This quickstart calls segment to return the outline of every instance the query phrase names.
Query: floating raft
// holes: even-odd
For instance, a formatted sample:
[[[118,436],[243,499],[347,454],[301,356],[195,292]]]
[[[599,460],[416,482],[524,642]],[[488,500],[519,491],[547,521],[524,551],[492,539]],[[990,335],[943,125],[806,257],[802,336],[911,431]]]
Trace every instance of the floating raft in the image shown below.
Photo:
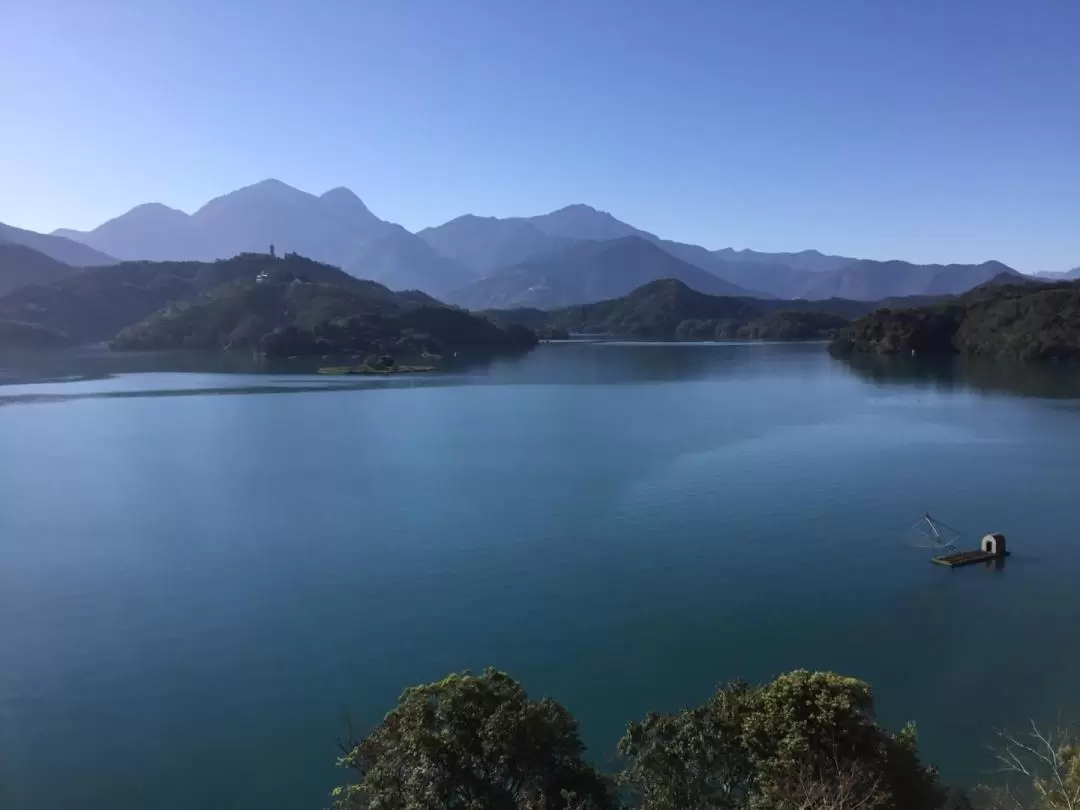
[[[984,562],[999,560],[1009,555],[1005,545],[1005,538],[1003,534],[996,533],[985,535],[982,539],[979,549],[959,552],[931,558],[932,563],[952,568]]]

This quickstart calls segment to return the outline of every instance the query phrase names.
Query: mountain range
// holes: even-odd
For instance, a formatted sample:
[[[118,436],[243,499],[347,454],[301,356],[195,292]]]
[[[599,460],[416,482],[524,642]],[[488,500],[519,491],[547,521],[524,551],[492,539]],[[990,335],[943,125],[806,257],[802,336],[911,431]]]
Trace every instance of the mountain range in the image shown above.
[[[768,253],[728,248],[717,250],[661,238],[587,205],[574,204],[540,216],[499,218],[465,215],[415,233],[377,216],[350,190],[339,187],[316,196],[274,180],[266,180],[211,200],[191,214],[157,203],[145,203],[89,231],[61,229],[47,235],[0,226],[0,241],[22,244],[73,267],[97,266],[122,261],[210,261],[248,252],[296,253],[341,268],[354,277],[374,280],[392,289],[419,289],[435,297],[469,307],[555,307],[622,295],[647,281],[669,276],[702,292],[784,299],[820,299],[841,297],[867,301],[895,297],[961,293],[1000,274],[1016,272],[997,262],[966,265],[920,265],[899,261],[876,261],[824,254],[814,250],[789,253]],[[21,270],[18,278],[33,277],[33,271]]]
[[[75,275],[79,271],[71,266],[22,244],[10,242],[0,242],[0,296],[24,286],[32,284],[45,284]]]
[[[506,309],[516,307],[551,309],[621,297],[639,286],[658,279],[673,279],[701,292],[717,295],[752,297],[752,293],[699,267],[681,260],[641,236],[628,235],[606,241],[593,240],[574,242],[568,246],[524,261],[450,293],[445,297],[448,302],[471,309]]]
[[[101,266],[116,263],[116,258],[92,248],[80,240],[73,240],[57,234],[49,235],[22,229],[0,223],[0,244],[15,244],[27,247],[54,260],[75,267]]]
[[[1054,281],[1067,280],[1080,280],[1080,266],[1061,272],[1043,272],[1036,274],[1037,277],[1047,279]]]

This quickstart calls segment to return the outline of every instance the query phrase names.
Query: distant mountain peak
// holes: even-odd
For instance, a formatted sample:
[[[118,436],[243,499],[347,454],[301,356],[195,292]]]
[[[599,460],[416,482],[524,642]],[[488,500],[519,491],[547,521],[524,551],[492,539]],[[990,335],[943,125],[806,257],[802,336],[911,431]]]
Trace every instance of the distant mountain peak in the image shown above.
[[[327,191],[318,198],[325,204],[332,208],[351,215],[374,219],[374,215],[362,200],[349,188],[340,186]]]
[[[663,278],[648,282],[638,287],[628,293],[627,297],[654,295],[658,293],[674,293],[695,292],[686,283],[680,280],[672,278]]]
[[[604,214],[611,216],[608,212],[599,210],[592,206],[582,203],[573,203],[558,209],[550,213],[575,212],[588,212]]]
[[[497,222],[502,221],[498,218],[493,216],[482,216],[470,213],[466,213],[448,221],[448,222],[443,225],[449,225],[453,223],[491,222]]]
[[[275,178],[268,178],[238,190],[253,189],[271,189],[297,191],[299,190]]]
[[[338,186],[327,191],[320,195],[322,199],[335,198],[348,198],[359,199],[359,197],[350,189],[344,186]]]
[[[270,178],[242,187],[213,199],[206,203],[201,210],[208,209],[224,201],[257,199],[258,200],[315,199],[314,196],[274,178]]]
[[[237,189],[212,199],[202,206],[193,216],[197,217],[224,209],[269,203],[293,202],[300,203],[304,201],[317,202],[316,197],[273,178],[265,180]]]
[[[137,205],[122,216],[130,218],[138,218],[152,220],[162,220],[171,219],[176,220],[188,218],[188,214],[178,209],[173,208],[159,202],[151,202]]]
[[[103,252],[128,260],[148,259],[157,261],[222,259],[246,252],[266,252],[272,244],[280,252],[297,252],[341,267],[367,244],[387,234],[394,226],[376,217],[352,191],[341,186],[318,196],[291,186],[275,178],[268,178],[209,200],[191,215],[159,203],[142,204],[86,233],[62,231],[62,234]]]
[[[655,242],[657,237],[623,222],[607,212],[582,203],[576,203],[542,215],[528,218],[529,221],[545,232],[559,236],[578,239],[610,240],[633,234],[641,236]]]
[[[148,202],[137,205],[129,210],[134,211],[153,211],[162,212],[160,211],[174,212],[178,210],[159,202]]]
[[[350,189],[344,186],[340,186],[331,189],[320,195],[320,199],[326,202],[335,203],[345,203],[354,205],[358,204],[366,209],[366,206],[358,195]]]
[[[690,264],[670,254],[650,240],[636,233],[630,233],[608,240],[578,240],[559,250],[533,257],[452,292],[451,302],[475,309],[508,308],[523,306],[545,309],[553,309],[621,297],[641,285],[661,279],[677,279],[690,288],[717,295],[750,296],[749,292],[695,265]]]

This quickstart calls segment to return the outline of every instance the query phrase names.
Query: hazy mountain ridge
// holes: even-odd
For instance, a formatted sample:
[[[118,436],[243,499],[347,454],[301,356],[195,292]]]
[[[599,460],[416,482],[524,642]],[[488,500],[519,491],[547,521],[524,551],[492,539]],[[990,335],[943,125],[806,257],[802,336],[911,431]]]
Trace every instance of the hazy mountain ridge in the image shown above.
[[[0,242],[0,296],[24,286],[38,284],[46,284],[75,275],[80,270],[58,261],[25,245],[11,242]]]
[[[475,217],[468,215],[418,233],[437,251],[457,259],[492,278],[502,278],[517,268],[500,266],[497,257],[525,256],[522,262],[541,257],[553,258],[561,247],[544,240],[543,236],[565,240],[608,240],[632,236],[652,242],[679,259],[743,289],[742,293],[769,297],[816,300],[840,297],[868,301],[911,296],[933,296],[959,293],[986,281],[1001,271],[1016,272],[998,262],[985,262],[979,265],[917,265],[910,262],[861,260],[809,250],[787,253],[768,253],[728,248],[711,251],[699,245],[666,240],[615,219],[611,214],[578,203],[538,217],[514,218]],[[510,306],[526,304],[530,299],[503,295],[486,299],[489,306]],[[689,282],[691,286],[710,293],[699,284]],[[486,287],[505,287],[505,281]],[[498,251],[492,254],[492,246],[498,244]]]
[[[990,261],[975,265],[917,265],[897,260],[889,261],[859,260],[837,270],[819,275],[816,280],[801,296],[810,299],[836,297],[870,301],[893,297],[928,295],[947,295],[961,293],[993,279],[1004,272],[1021,278],[1021,274],[1000,262]]]
[[[595,272],[576,282],[573,245],[587,242],[608,242],[632,237],[655,245],[682,262],[739,288],[739,293],[788,299],[852,298],[866,301],[908,296],[931,296],[962,292],[987,280],[1000,271],[1015,272],[997,262],[968,265],[918,265],[906,262],[851,259],[810,250],[774,253],[728,248],[717,250],[661,238],[587,205],[575,204],[538,216],[498,218],[467,214],[414,234],[399,225],[379,219],[352,191],[340,186],[317,197],[275,180],[267,180],[212,199],[192,215],[155,203],[140,206],[86,233],[60,229],[51,238],[67,237],[119,258],[210,261],[243,252],[266,252],[273,243],[280,254],[290,250],[339,267],[357,276],[374,278],[394,289],[420,288],[439,296],[456,294],[472,283],[475,294],[460,293],[459,299],[486,306],[576,300],[581,294],[623,294],[630,289],[621,274],[640,284],[655,278],[609,266],[603,280]],[[675,272],[676,276],[704,292],[723,292],[709,277]],[[531,261],[544,265],[546,278],[527,285],[521,273]],[[529,288],[551,288],[548,295],[524,295]],[[519,276],[518,290],[510,279]]]
[[[454,260],[478,274],[488,274],[499,269],[515,265],[532,257],[564,248],[574,240],[545,232],[527,219],[484,217],[466,214],[442,225],[417,231],[417,236],[441,255]]]
[[[659,279],[676,279],[702,292],[749,297],[751,293],[697,266],[684,262],[645,238],[632,234],[615,240],[577,242],[562,250],[531,259],[450,293],[447,300],[451,303],[477,310],[522,307],[551,309],[619,297],[646,283]]]
[[[117,263],[115,258],[92,248],[79,240],[70,239],[63,236],[43,234],[0,223],[0,242],[5,242],[23,245],[59,262],[75,267],[86,267],[106,265]]]
[[[1068,270],[1059,272],[1040,272],[1034,275],[1037,278],[1051,280],[1069,280],[1080,279],[1080,266]]]
[[[419,289],[438,297],[476,280],[476,275],[460,263],[437,252],[427,242],[400,226],[394,225],[386,235],[360,248],[355,257],[343,266],[345,271],[356,277],[374,280],[395,289]]]
[[[759,252],[748,249],[736,250],[732,248],[724,248],[712,252],[717,258],[730,262],[779,265],[784,265],[796,270],[804,270],[814,272],[828,272],[840,269],[857,260],[853,258],[825,254],[813,249],[796,252],[783,252],[775,253]]]
[[[359,247],[389,234],[394,226],[375,217],[355,195],[345,189],[334,189],[319,197],[270,179],[212,199],[191,215],[155,202],[139,206],[87,233],[67,230],[58,232],[125,260],[180,261],[210,261],[247,252],[266,252],[273,243],[280,252],[293,251],[340,267],[350,260]]]

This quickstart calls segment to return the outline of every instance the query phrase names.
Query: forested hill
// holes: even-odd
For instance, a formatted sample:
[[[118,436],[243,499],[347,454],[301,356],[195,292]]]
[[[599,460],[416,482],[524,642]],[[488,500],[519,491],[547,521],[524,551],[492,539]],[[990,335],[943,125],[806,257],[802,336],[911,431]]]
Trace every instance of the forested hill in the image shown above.
[[[300,274],[312,281],[334,284],[346,289],[366,290],[373,295],[394,296],[391,292],[380,285],[355,279],[337,268],[294,255],[278,258],[263,254],[242,254],[231,259],[212,262],[128,262],[89,270],[51,284],[21,288],[0,299],[0,319],[34,323],[66,333],[75,342],[109,341],[121,329],[146,317],[171,302],[190,301],[222,285],[242,280],[253,280],[262,272]]]
[[[405,343],[425,350],[460,346],[517,347],[536,340],[526,329],[502,330],[480,317],[449,308],[422,292],[394,292],[374,282],[357,279],[336,268],[294,254],[278,257],[262,254],[246,254],[215,262],[132,262],[88,270],[53,284],[21,288],[0,299],[0,338],[6,346],[113,341],[115,348],[235,348],[279,350],[297,354],[374,349],[383,350],[392,342],[405,337]],[[275,333],[286,334],[287,339],[271,339]]]
[[[546,327],[568,332],[663,340],[679,339],[704,340],[739,338],[796,340],[829,337],[852,318],[866,312],[866,304],[843,300],[797,302],[710,295],[696,291],[678,280],[662,279],[639,287],[623,297],[555,311],[548,316]]]
[[[45,284],[73,276],[79,271],[75,268],[22,244],[0,241],[0,295],[6,294],[20,287],[33,284]]]
[[[535,334],[522,327],[499,328],[487,319],[435,303],[419,302],[407,295],[371,295],[372,290],[346,289],[331,284],[311,282],[297,277],[276,277],[256,282],[244,281],[222,287],[195,301],[176,303],[121,331],[111,345],[120,350],[171,349],[253,349],[269,356],[380,354],[408,358],[464,351],[488,351],[527,347],[536,343]]]
[[[910,309],[881,308],[858,320],[837,334],[831,348],[837,353],[918,354],[954,354],[1031,360],[1080,361],[1080,282],[1030,283],[1015,284],[1008,278],[999,278],[960,297],[932,306]]]

